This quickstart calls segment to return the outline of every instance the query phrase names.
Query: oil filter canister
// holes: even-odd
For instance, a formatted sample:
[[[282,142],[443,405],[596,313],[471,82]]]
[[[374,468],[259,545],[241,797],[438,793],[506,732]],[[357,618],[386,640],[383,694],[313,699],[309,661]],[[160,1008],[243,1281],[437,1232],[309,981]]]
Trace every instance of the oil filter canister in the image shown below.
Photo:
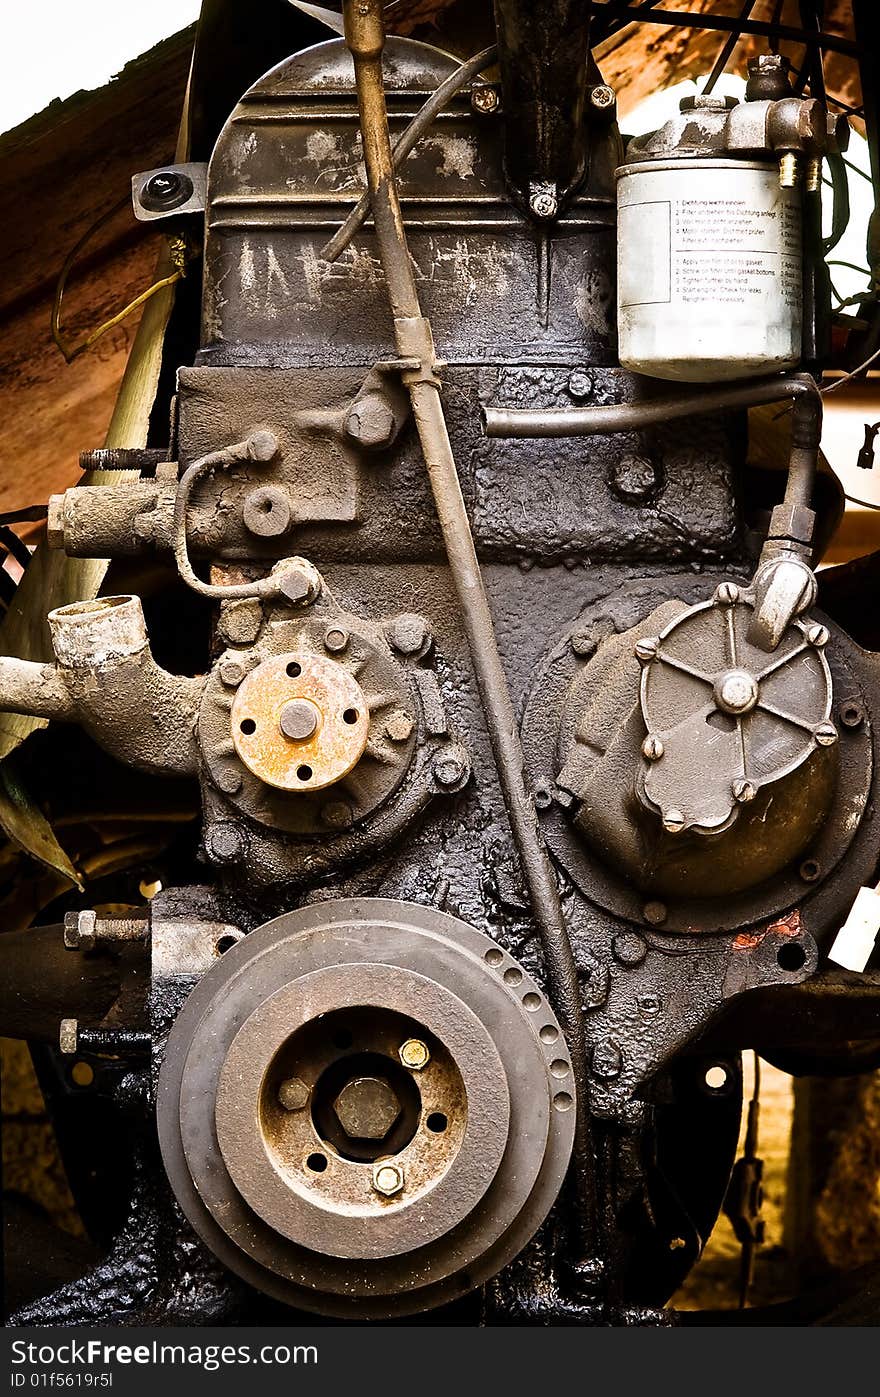
[[[789,369],[800,362],[802,333],[801,190],[781,187],[777,162],[734,159],[688,159],[644,160],[624,165],[617,170],[619,358],[624,367],[656,378],[693,382],[738,379]]]

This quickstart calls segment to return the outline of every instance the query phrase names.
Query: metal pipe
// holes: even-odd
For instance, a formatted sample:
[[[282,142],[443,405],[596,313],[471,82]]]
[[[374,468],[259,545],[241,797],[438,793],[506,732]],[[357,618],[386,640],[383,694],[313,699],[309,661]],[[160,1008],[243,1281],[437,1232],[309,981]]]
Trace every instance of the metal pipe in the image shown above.
[[[555,873],[538,828],[537,813],[526,776],[524,754],[445,421],[430,326],[422,315],[395,182],[382,75],[384,36],[381,0],[344,0],[345,39],[354,57],[363,146],[377,239],[393,315],[397,349],[406,366],[401,375],[411,395],[413,410],[470,650],[472,662],[507,811],[542,941],[550,992],[565,1030],[577,1089],[576,1153],[580,1242],[585,1254],[594,1255],[596,1238],[595,1164],[588,1111],[587,1077],[577,968],[564,920]]]

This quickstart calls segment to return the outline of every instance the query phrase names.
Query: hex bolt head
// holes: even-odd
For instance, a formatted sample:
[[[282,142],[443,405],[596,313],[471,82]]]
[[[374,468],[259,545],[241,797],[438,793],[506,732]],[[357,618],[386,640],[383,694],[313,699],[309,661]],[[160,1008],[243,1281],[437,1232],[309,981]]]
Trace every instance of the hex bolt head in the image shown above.
[[[399,1165],[386,1162],[375,1164],[372,1174],[372,1187],[375,1192],[387,1197],[392,1197],[403,1190],[405,1182],[404,1169]]]
[[[731,582],[722,582],[715,591],[714,597],[715,601],[724,606],[730,606],[734,605],[738,602],[740,595],[740,590],[738,586]]]
[[[432,774],[437,784],[443,789],[452,790],[459,788],[465,781],[469,773],[468,763],[462,754],[453,750],[446,750],[440,752],[434,759],[432,766]]]
[[[347,1082],[334,1100],[333,1109],[342,1128],[350,1139],[381,1140],[386,1136],[400,1115],[401,1105],[396,1093],[388,1082],[380,1077],[358,1077]]]
[[[666,922],[668,910],[665,904],[660,901],[653,900],[646,903],[643,908],[643,917],[649,924],[659,926]]]
[[[806,633],[806,638],[809,644],[816,648],[824,648],[827,644],[830,638],[829,630],[824,626],[820,624],[816,624],[809,627]]]
[[[320,715],[316,705],[307,699],[293,699],[283,706],[279,720],[280,733],[292,741],[305,741],[313,736],[319,725]]]
[[[222,603],[218,625],[218,631],[227,643],[235,645],[251,644],[256,640],[262,624],[263,614],[259,601],[252,599],[240,599]]]
[[[345,430],[348,437],[365,451],[377,451],[389,447],[393,442],[395,434],[395,416],[391,405],[383,395],[377,392],[366,394],[354,403],[346,419]]]
[[[229,863],[238,861],[245,853],[245,837],[239,826],[230,821],[224,821],[211,826],[207,831],[205,837],[206,852],[211,860],[218,863]]]
[[[498,110],[500,102],[499,95],[496,88],[488,84],[479,84],[474,86],[471,95],[471,104],[474,109],[481,114],[491,114]]]
[[[612,940],[612,955],[619,964],[629,967],[638,966],[644,961],[647,955],[648,947],[644,938],[636,932],[623,932],[615,935]]]
[[[657,736],[653,734],[649,734],[644,740],[641,748],[643,756],[650,761],[658,761],[663,757],[664,751],[664,746],[662,740]]]
[[[569,394],[575,399],[580,401],[588,398],[593,391],[594,381],[592,373],[585,369],[577,368],[570,373],[567,386]]]
[[[623,1055],[619,1046],[613,1039],[608,1038],[598,1041],[594,1046],[592,1054],[591,1065],[593,1075],[603,1080],[612,1080],[621,1074],[623,1063]]]
[[[820,745],[825,747],[832,746],[838,739],[838,734],[836,729],[832,723],[828,722],[822,722],[814,731],[814,737],[816,742]]]
[[[288,1112],[295,1112],[303,1109],[308,1103],[311,1093],[311,1088],[300,1078],[292,1077],[281,1082],[278,1088],[277,1097],[279,1105]]]
[[[608,112],[612,110],[616,102],[615,90],[606,84],[600,84],[592,89],[590,93],[590,105],[598,111]]]
[[[67,949],[76,950],[87,953],[94,949],[96,942],[96,913],[92,910],[85,910],[77,912],[69,912],[65,914],[64,925],[64,944]]]
[[[732,783],[732,793],[735,801],[742,804],[748,803],[754,800],[757,794],[757,789],[747,778],[739,778]]]
[[[331,653],[342,653],[347,647],[349,643],[349,635],[347,631],[341,627],[337,626],[331,626],[326,631],[324,637],[324,646]]]
[[[243,680],[245,676],[245,667],[236,659],[223,659],[219,666],[219,674],[222,682],[229,687],[237,687]]]
[[[395,743],[401,743],[407,741],[412,734],[414,726],[413,718],[404,709],[397,709],[390,714],[385,724],[384,731],[389,740]]]
[[[666,832],[672,834],[678,834],[684,829],[686,822],[685,815],[680,811],[676,809],[668,809],[663,812],[662,821],[663,827]]]
[[[649,663],[655,659],[660,649],[660,643],[659,638],[653,637],[645,637],[637,640],[634,647],[634,652],[638,660],[643,664]]]
[[[426,1067],[430,1059],[430,1052],[426,1043],[421,1040],[413,1038],[405,1041],[398,1049],[398,1055],[403,1066],[413,1071],[421,1071]]]
[[[388,639],[393,649],[403,656],[414,656],[423,652],[430,639],[430,633],[427,623],[423,617],[410,613],[403,613],[392,620],[387,629]]]

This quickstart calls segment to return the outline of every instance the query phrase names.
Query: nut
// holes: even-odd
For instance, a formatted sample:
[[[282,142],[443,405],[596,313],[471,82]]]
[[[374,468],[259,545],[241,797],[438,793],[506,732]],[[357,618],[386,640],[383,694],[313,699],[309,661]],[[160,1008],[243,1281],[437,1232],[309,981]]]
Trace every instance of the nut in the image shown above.
[[[392,647],[399,653],[406,656],[416,656],[424,651],[430,639],[429,628],[424,618],[415,614],[405,613],[393,618],[387,629],[388,638]]]
[[[428,1047],[422,1040],[414,1039],[407,1039],[398,1050],[401,1063],[410,1070],[420,1071],[426,1067],[430,1059],[430,1053]]]
[[[307,1105],[312,1090],[302,1079],[294,1077],[282,1081],[278,1087],[277,1098],[279,1103],[284,1110],[292,1112],[301,1110]]]
[[[379,1077],[359,1077],[351,1080],[343,1087],[334,1101],[333,1108],[341,1126],[349,1138],[367,1140],[381,1140],[388,1134],[400,1114],[401,1106],[398,1097],[388,1082]]]
[[[223,683],[230,687],[237,687],[243,680],[245,676],[245,668],[238,660],[230,659],[224,659],[219,666],[219,675]]]
[[[244,645],[253,643],[258,636],[263,617],[261,606],[258,600],[241,599],[221,604],[218,630],[227,643],[235,645]]]
[[[403,1190],[405,1181],[403,1168],[398,1165],[385,1162],[374,1166],[372,1176],[372,1186],[375,1192],[390,1198]]]
[[[245,838],[239,826],[230,821],[223,821],[215,824],[208,829],[205,836],[205,846],[208,856],[213,862],[226,863],[238,861],[245,853]]]
[[[479,84],[473,88],[471,96],[471,104],[476,111],[482,114],[491,114],[499,108],[499,95],[495,88],[487,84]]]
[[[293,741],[303,741],[313,736],[318,726],[320,719],[319,709],[308,699],[297,698],[289,701],[282,709],[279,721],[280,729],[284,736]]]
[[[66,948],[79,950],[85,953],[94,949],[96,942],[96,914],[92,909],[66,913],[64,921],[64,943]]]

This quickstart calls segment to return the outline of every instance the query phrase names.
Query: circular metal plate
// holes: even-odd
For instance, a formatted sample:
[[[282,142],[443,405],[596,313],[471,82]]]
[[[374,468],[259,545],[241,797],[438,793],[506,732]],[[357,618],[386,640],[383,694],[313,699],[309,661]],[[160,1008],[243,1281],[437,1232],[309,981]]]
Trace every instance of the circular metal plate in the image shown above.
[[[197,986],[171,1033],[159,1083],[158,1118],[163,1160],[178,1199],[190,1222],[222,1261],[256,1287],[299,1307],[342,1317],[386,1316],[422,1310],[456,1298],[494,1274],[526,1244],[557,1197],[570,1156],[574,1129],[574,1091],[568,1050],[541,988],[497,945],[457,919],[420,906],[367,899],[324,903],[280,917],[234,946]],[[409,1036],[422,1036],[455,1064],[466,1098],[466,1126],[434,1174],[417,1162],[427,1149],[422,1128],[434,1106],[430,1063],[424,1070],[420,1127],[400,1154],[414,1189],[383,1200],[364,1196],[370,1165],[344,1160],[324,1140],[327,1174],[338,1168],[346,1199],[335,1220],[326,1216],[333,1194],[323,1196],[304,1170],[299,1146],[280,1152],[260,1087],[280,1044],[296,1042],[297,1025],[323,1022],[347,1004],[361,1014],[393,1012],[409,1017]]]

